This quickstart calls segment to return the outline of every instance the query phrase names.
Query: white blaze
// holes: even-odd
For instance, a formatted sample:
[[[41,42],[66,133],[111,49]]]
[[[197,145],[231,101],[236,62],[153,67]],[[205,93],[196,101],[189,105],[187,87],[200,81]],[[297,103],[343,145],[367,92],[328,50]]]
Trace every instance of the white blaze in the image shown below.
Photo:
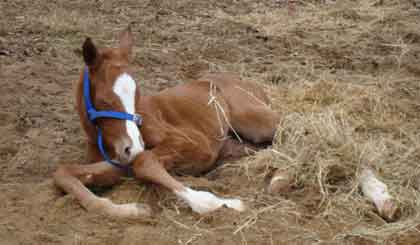
[[[126,112],[131,114],[135,114],[135,98],[136,84],[132,77],[126,73],[124,73],[119,76],[114,84],[113,89],[114,93],[120,98],[120,100],[124,107]],[[132,121],[126,119],[126,128],[128,136],[131,138],[132,144],[131,155],[134,156],[143,151],[144,151],[144,143],[139,130],[136,124]]]

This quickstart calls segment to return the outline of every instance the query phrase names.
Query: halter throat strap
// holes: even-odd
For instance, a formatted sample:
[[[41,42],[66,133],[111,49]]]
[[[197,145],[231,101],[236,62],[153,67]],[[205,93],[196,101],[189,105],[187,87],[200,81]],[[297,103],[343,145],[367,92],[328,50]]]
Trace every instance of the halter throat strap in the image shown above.
[[[87,66],[84,71],[83,80],[83,95],[85,107],[88,117],[89,121],[96,127],[97,133],[97,142],[98,148],[102,156],[108,163],[129,173],[131,172],[131,168],[129,166],[121,164],[119,161],[111,160],[108,155],[105,149],[103,142],[102,130],[98,125],[96,121],[97,118],[108,118],[122,120],[126,120],[133,121],[136,125],[141,126],[142,122],[142,117],[137,114],[132,114],[124,112],[113,111],[109,111],[105,110],[101,111],[96,110],[93,104],[91,98],[89,72]]]

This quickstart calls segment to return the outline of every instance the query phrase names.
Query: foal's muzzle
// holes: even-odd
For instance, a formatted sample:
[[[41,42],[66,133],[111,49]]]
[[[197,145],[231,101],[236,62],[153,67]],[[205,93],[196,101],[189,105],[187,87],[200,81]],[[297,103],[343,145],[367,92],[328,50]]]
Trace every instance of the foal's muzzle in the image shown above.
[[[144,147],[142,146],[135,146],[132,141],[129,137],[123,137],[115,143],[115,149],[117,156],[117,160],[124,164],[128,164],[132,162],[140,153],[144,151]]]

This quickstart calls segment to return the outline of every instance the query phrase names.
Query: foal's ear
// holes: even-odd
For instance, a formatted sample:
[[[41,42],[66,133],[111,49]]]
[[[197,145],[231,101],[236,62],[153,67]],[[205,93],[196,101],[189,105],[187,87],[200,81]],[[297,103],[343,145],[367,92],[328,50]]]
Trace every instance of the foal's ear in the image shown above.
[[[83,54],[84,62],[89,66],[93,66],[96,64],[98,57],[98,53],[97,49],[94,44],[90,38],[86,38],[86,39],[83,45]]]
[[[131,33],[131,28],[129,25],[125,30],[121,32],[119,40],[120,42],[120,47],[121,51],[126,54],[128,58],[130,58],[132,51],[132,47],[134,42],[134,38],[132,32]]]

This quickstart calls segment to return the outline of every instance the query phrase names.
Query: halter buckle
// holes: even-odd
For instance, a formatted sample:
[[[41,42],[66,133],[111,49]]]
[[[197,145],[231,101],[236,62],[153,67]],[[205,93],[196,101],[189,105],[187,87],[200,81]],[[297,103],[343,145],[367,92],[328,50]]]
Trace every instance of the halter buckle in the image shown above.
[[[142,122],[142,118],[139,114],[135,113],[133,115],[133,121],[139,126],[141,126]]]

